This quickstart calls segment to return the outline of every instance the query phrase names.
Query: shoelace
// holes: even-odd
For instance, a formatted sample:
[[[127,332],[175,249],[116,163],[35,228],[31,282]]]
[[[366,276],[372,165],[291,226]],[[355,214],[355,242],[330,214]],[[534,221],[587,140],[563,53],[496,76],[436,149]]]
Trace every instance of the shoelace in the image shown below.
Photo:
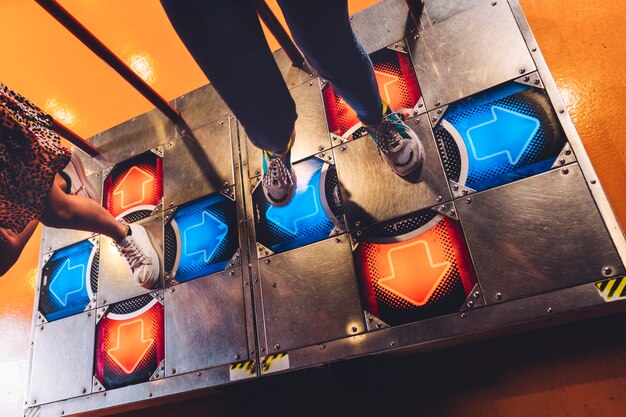
[[[381,151],[388,153],[392,147],[398,143],[402,138],[399,132],[398,128],[405,129],[401,116],[399,112],[395,112],[385,115],[379,124],[373,127],[374,133],[379,152]],[[395,115],[395,120],[391,117]]]
[[[275,186],[277,182],[279,186],[283,184],[287,184],[291,179],[291,174],[287,168],[283,160],[279,157],[270,158],[270,162],[266,173],[263,177],[263,184],[267,187]]]
[[[132,269],[136,267],[146,263],[146,258],[144,254],[140,250],[136,244],[132,239],[123,246],[118,246],[118,249],[121,254],[128,262],[131,268]]]

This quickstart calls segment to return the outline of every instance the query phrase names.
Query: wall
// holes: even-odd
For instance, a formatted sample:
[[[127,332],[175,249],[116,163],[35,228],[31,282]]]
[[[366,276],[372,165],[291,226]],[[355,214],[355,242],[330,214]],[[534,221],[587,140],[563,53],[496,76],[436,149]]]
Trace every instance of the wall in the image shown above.
[[[250,415],[257,406],[261,415],[364,415],[538,417],[626,416],[626,334],[626,313],[605,318],[489,341],[448,350],[400,358],[373,358],[356,360],[224,389],[222,394],[158,408],[151,415],[161,416],[180,415]],[[623,63],[626,56],[626,0],[599,3],[580,0],[520,0],[601,181],[622,224],[626,224],[626,190],[622,185],[626,155],[622,136],[626,123],[620,112],[626,97],[622,84]],[[5,0],[0,5],[0,16],[6,16],[0,29],[0,75],[3,81],[33,100],[86,138],[147,110],[152,107],[112,71],[77,42],[32,2]],[[174,34],[155,0],[95,0],[88,2],[65,0],[60,2],[128,63],[147,63],[154,71],[150,82],[167,100],[207,83]],[[0,415],[9,417],[21,414],[40,231],[29,244],[17,265],[0,280]],[[349,1],[353,13],[374,1]],[[148,416],[146,411],[126,415]]]

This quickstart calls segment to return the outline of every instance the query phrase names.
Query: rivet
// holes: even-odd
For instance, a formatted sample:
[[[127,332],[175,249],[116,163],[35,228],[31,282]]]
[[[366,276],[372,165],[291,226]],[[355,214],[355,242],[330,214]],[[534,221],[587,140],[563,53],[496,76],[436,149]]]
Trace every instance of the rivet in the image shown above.
[[[234,269],[233,271],[232,269],[230,272],[230,275],[234,275],[235,273]],[[247,284],[247,281],[244,282]]]
[[[85,394],[87,390],[85,389],[87,388],[82,388],[81,392],[84,394]]]
[[[437,198],[437,202],[441,202],[443,199],[443,197],[442,196],[438,196]]]
[[[535,52],[537,51],[537,48],[531,48],[533,49],[530,51]]]
[[[562,159],[558,160],[559,165],[564,165],[566,163],[565,159]]]
[[[310,86],[314,85],[313,84],[313,82],[311,81],[307,84]]]
[[[547,313],[552,313],[553,311],[552,307],[548,307],[547,309]]]
[[[469,192],[467,189],[463,189],[462,191],[462,195],[464,195],[464,196],[468,194]]]
[[[431,119],[433,123],[437,122],[438,120],[438,118],[436,117],[432,117],[432,119]]]
[[[197,372],[196,376],[197,374],[197,376],[201,376],[201,372]]]
[[[596,180],[592,180],[589,182],[593,185],[594,185],[598,182]]]
[[[520,74],[524,74],[526,71],[526,69],[524,68],[520,68],[519,72]]]
[[[539,85],[540,84],[540,80],[538,78],[533,81],[533,82],[535,85]]]
[[[570,149],[566,149],[568,150],[565,150],[565,154],[567,155],[571,155],[572,151]]]
[[[275,282],[272,284],[273,288],[277,288],[278,285],[277,282]]]
[[[256,169],[255,172],[256,175],[260,174],[260,170],[258,169]]]
[[[356,221],[355,224],[355,226],[359,227],[361,224],[361,222],[360,221]]]
[[[174,374],[176,373],[176,369],[174,368],[172,368],[171,373]]]
[[[373,319],[372,317],[367,317],[367,322],[370,323],[374,320]]]
[[[465,318],[466,317],[466,313],[464,312],[463,313],[462,312],[460,316],[462,317],[460,318]]]
[[[434,103],[436,107],[437,105],[437,107],[441,105],[441,102],[438,100]]]
[[[351,329],[352,333],[356,333],[358,330],[358,328],[353,326]]]
[[[603,270],[603,274],[606,276],[610,276],[613,272],[612,268],[608,267],[604,267]]]
[[[443,110],[442,109],[438,109],[437,112],[437,114],[442,114],[443,112]]]
[[[469,308],[472,308],[474,305],[474,301],[470,300],[467,304],[468,309]]]
[[[492,1],[491,5],[494,6],[498,5],[497,4],[497,1]]]
[[[559,109],[559,113],[563,114],[565,111],[564,109]]]
[[[91,317],[91,312],[88,312],[87,315],[89,317]]]
[[[495,299],[497,300],[501,300],[503,298],[502,293],[496,293],[495,295]]]
[[[450,217],[451,216],[455,216],[456,214],[455,210],[453,209],[452,208],[449,212]]]
[[[157,373],[153,376],[156,378],[159,378],[159,373]]]
[[[153,395],[154,394],[150,393],[149,392],[148,397],[152,397]]]
[[[561,170],[561,172],[563,175],[567,175],[569,173],[569,169],[565,168]]]
[[[321,151],[324,150],[324,146],[322,145],[321,145],[317,148]]]
[[[327,347],[325,346],[327,345],[323,344],[321,345],[320,346],[320,350],[323,350]]]
[[[279,350],[280,348],[280,344],[276,344],[272,347],[276,350]]]
[[[414,124],[419,124],[420,123],[420,119],[419,118],[415,118],[417,119],[414,119]]]
[[[528,76],[526,76],[522,79],[526,82],[529,82],[530,81],[530,77]]]
[[[480,294],[480,292],[479,291],[475,291],[473,294],[474,298],[479,298]]]
[[[382,328],[382,324],[378,323],[377,323],[375,327],[378,329]]]
[[[223,125],[224,123],[223,119],[222,121],[219,122],[219,125]]]
[[[341,241],[341,238],[338,237],[335,239],[337,243],[341,243],[342,239]]]
[[[264,262],[265,264],[269,264],[271,262],[270,259],[266,259]]]
[[[469,197],[464,200],[466,204],[471,204],[472,200],[471,197]]]
[[[341,151],[345,151],[346,150],[346,146],[344,145],[343,144],[340,148]]]
[[[237,353],[235,355],[235,359],[237,360],[241,358],[241,355]]]
[[[444,210],[445,212],[446,207],[445,205],[441,205],[440,207],[439,205],[439,211],[443,212]]]
[[[40,329],[42,332],[44,330],[44,326],[41,326]]]
[[[422,108],[423,107],[423,103],[421,102],[418,103],[418,108]]]
[[[452,187],[453,191],[457,191],[459,190],[459,186],[457,185],[453,185]]]
[[[391,342],[390,345],[392,347],[396,346],[395,345],[395,342]]]

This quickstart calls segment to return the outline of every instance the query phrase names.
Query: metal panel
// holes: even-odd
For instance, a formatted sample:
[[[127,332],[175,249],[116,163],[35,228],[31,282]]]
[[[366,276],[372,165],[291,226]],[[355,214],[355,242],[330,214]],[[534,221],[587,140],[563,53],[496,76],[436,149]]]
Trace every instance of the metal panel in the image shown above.
[[[473,195],[457,206],[482,289],[487,303],[510,300],[602,279],[605,268],[611,268],[608,275],[623,274],[625,270],[613,245],[583,178],[579,167],[575,164],[515,183]]]
[[[178,136],[184,135],[187,128],[194,130],[198,129],[212,122],[221,121],[225,121],[230,111],[226,104],[221,98],[212,85],[206,85],[173,100],[174,107],[181,113],[182,117],[187,124],[187,127],[177,127],[177,132]]]
[[[31,385],[28,400],[28,405],[36,405],[79,396],[91,392],[95,326],[95,317],[93,313],[88,312],[39,326],[35,329],[34,348],[32,363]]]
[[[300,86],[290,90],[298,111],[298,118],[295,125],[296,137],[291,156],[293,162],[301,160],[307,157],[324,150],[330,148],[331,144],[326,119],[325,111],[318,77]],[[248,169],[250,177],[260,175],[262,170],[262,151],[253,145],[246,135],[246,144],[248,152]]]
[[[365,50],[369,54],[401,40],[415,32],[415,26],[409,14],[405,0],[385,0],[379,2],[368,8],[350,17],[353,30],[357,38]]]
[[[306,61],[302,70],[293,66],[291,61],[282,48],[273,53],[273,55],[280,71],[289,89],[299,86],[317,75],[315,70],[311,68]]]
[[[172,376],[172,368],[179,374],[204,369],[248,359],[245,314],[243,300],[243,288],[241,268],[236,268],[172,287],[165,292],[166,354],[166,376]]]
[[[262,290],[264,325],[270,352],[284,351],[299,347],[345,337],[364,332],[366,328],[358,291],[349,239],[342,237],[331,239],[265,259],[259,266]]]
[[[426,117],[409,119],[407,122],[420,138],[424,146],[425,154],[424,166],[418,179],[405,179],[396,175],[382,159],[373,140],[369,137],[358,139],[336,148],[335,156],[342,194],[342,199],[349,227],[354,228],[384,221],[435,205],[439,202],[452,200],[429,124]]]
[[[89,238],[95,233],[68,229],[57,229],[44,226],[42,230],[42,243],[41,243],[44,253],[58,249]],[[98,203],[101,203],[102,185],[101,173],[93,173],[87,177],[89,181],[94,188],[98,197]]]
[[[212,122],[176,140],[168,142],[164,149],[164,207],[168,208],[177,205],[187,202],[223,189],[234,183],[233,162],[229,126],[229,119]]]
[[[421,32],[418,38],[409,42],[415,68],[427,109],[433,109],[515,78],[524,73],[535,70],[535,66],[514,19],[506,2],[495,2],[483,1],[479,6],[458,14],[441,23]]]
[[[97,135],[90,140],[94,145],[101,150],[103,158],[107,160],[109,164],[114,164],[123,161],[166,142],[173,138],[175,134],[174,128],[174,124],[158,110],[154,109]]]
[[[421,29],[425,29],[434,25],[439,24],[465,11],[485,3],[489,3],[489,1],[481,0],[446,1],[430,1],[426,0],[424,6],[424,7],[420,21]]]
[[[98,306],[108,305],[119,301],[147,293],[151,291],[140,286],[133,279],[129,268],[126,262],[121,256],[113,243],[111,238],[104,236],[100,236],[100,270],[98,292]],[[137,223],[143,225],[150,233],[157,248],[157,252],[160,258],[160,275],[159,282],[156,287],[162,287],[163,267],[162,257],[163,251],[163,216],[160,214],[138,222]]]

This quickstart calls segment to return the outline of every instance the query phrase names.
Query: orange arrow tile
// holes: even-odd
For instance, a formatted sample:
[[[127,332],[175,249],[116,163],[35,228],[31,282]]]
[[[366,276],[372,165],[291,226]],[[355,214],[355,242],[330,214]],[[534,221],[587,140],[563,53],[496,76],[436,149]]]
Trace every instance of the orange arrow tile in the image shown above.
[[[117,345],[107,351],[108,356],[128,375],[134,371],[146,354],[154,342],[154,338],[145,338],[144,333],[144,323],[143,319],[139,319],[119,325],[117,332]]]
[[[154,177],[144,170],[137,167],[132,167],[115,189],[113,193],[114,196],[119,196],[121,209],[125,209],[144,202],[146,198],[146,191],[148,184],[154,181]]]

